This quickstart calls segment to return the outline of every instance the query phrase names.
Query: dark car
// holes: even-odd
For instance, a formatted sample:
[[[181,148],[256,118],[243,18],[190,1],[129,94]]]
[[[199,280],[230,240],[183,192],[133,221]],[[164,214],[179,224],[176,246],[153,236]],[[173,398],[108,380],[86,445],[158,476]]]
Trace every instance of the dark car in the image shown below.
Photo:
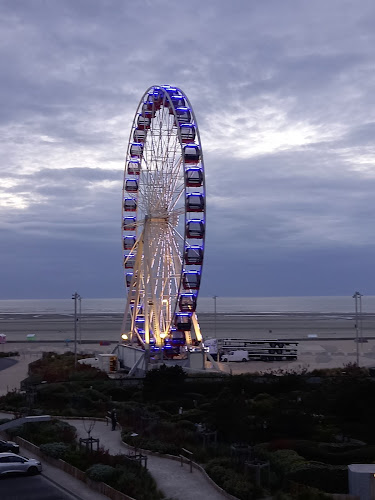
[[[5,452],[10,452],[18,454],[19,452],[19,445],[16,443],[12,441],[8,441],[0,440],[0,453]]]

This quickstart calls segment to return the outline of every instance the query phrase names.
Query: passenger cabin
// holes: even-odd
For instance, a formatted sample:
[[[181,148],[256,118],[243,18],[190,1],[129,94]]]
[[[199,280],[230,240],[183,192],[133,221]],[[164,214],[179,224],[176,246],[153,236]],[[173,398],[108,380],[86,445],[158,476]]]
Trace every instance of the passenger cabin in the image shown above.
[[[148,101],[147,101],[143,103],[141,110],[142,115],[146,116],[150,118],[154,118],[156,113],[155,107],[154,107],[152,102]]]
[[[160,107],[162,103],[164,95],[163,91],[159,88],[154,88],[154,90],[148,94],[147,102],[152,102],[154,105],[155,109],[160,109]]]
[[[184,256],[184,260],[186,265],[201,265],[203,262],[203,247],[199,246],[190,246],[185,249]]]
[[[173,107],[176,108],[181,107],[186,107],[186,102],[183,96],[176,95],[172,95],[171,98],[171,99],[173,106],[171,108],[169,101],[166,101],[166,105],[168,102],[169,110],[170,114],[173,114]]]
[[[169,342],[172,346],[184,346],[186,343],[185,333],[183,331],[179,331],[174,328],[171,329],[171,330]]]
[[[135,254],[130,254],[124,257],[124,265],[125,269],[133,269],[135,264]]]
[[[174,323],[175,327],[176,326],[177,330],[184,331],[190,331],[191,329],[192,323],[191,314],[189,313],[180,312],[175,314]]]
[[[196,239],[201,239],[204,237],[205,229],[204,221],[203,221],[199,219],[192,219],[187,221],[186,228],[186,234],[187,238]]]
[[[127,179],[125,183],[125,191],[130,192],[137,192],[138,190],[138,181],[135,179]]]
[[[130,250],[134,247],[136,240],[136,236],[124,236],[123,239],[123,246],[124,250]]]
[[[135,326],[139,329],[144,329],[145,323],[145,319],[144,315],[140,315],[136,317],[135,322]]]
[[[136,217],[131,217],[131,216],[129,217],[124,217],[123,220],[123,230],[128,231],[132,231],[136,229]]]
[[[181,294],[179,300],[179,307],[180,311],[184,312],[188,312],[188,311],[192,312],[196,310],[196,306],[197,300],[196,294],[190,293],[186,293],[188,294]]]
[[[186,210],[189,212],[203,212],[205,207],[205,203],[203,194],[197,193],[188,193],[186,199]]]
[[[186,187],[201,187],[203,183],[203,171],[202,169],[198,167],[199,168],[188,168],[185,172]]]
[[[141,158],[143,153],[143,143],[136,142],[138,143],[132,143],[130,149],[130,156],[133,158]]]
[[[196,134],[195,125],[188,123],[182,123],[180,126],[181,139],[182,143],[186,144],[187,143],[193,143],[195,139]]]
[[[129,212],[133,212],[137,210],[137,203],[135,199],[131,198],[125,198],[124,201],[124,211]]]
[[[131,284],[133,277],[133,273],[126,273],[126,277],[125,275],[126,281],[126,286],[129,287],[131,286]]]
[[[138,128],[137,127],[134,131],[133,135],[133,139],[135,142],[139,142],[144,143],[146,138],[146,134],[147,132],[146,130],[142,130]]]
[[[169,96],[176,95],[182,95],[180,91],[175,87],[169,86],[170,85],[168,85],[161,86],[162,90],[163,88],[165,92],[168,93]]]
[[[140,160],[136,159],[137,160],[131,160],[128,162],[127,171],[128,175],[139,175],[141,169]]]
[[[198,271],[184,271],[183,274],[182,280],[183,288],[185,289],[198,290],[200,286],[200,272]]]
[[[192,143],[188,144],[186,144],[183,148],[183,152],[184,160],[186,164],[196,164],[200,161],[201,153],[200,146],[196,144]]]
[[[179,108],[175,108],[176,115],[178,124],[179,125],[183,123],[190,123],[191,121],[191,113],[189,108],[187,107],[177,107]]]
[[[138,116],[137,123],[137,128],[141,130],[148,130],[150,127],[151,121],[151,117],[150,115],[146,116],[143,115],[145,114],[141,114]]]

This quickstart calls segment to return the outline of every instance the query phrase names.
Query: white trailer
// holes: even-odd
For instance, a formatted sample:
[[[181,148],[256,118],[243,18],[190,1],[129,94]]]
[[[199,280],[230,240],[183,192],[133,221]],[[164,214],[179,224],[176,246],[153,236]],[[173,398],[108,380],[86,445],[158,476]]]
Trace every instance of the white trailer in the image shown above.
[[[278,360],[293,360],[297,359],[298,354],[297,350],[298,342],[279,339],[233,339],[229,338],[223,339],[215,339],[206,339],[203,344],[206,351],[212,355],[214,359],[218,359],[228,352],[238,350],[243,351],[247,351],[249,360],[273,361]]]

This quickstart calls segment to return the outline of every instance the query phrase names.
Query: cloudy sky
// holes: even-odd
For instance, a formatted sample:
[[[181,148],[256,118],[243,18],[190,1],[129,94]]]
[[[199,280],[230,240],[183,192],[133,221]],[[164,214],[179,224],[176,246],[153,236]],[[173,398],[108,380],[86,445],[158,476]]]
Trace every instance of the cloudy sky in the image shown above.
[[[240,296],[348,295],[358,289],[365,295],[375,294],[375,233],[374,229],[375,153],[375,3],[371,0],[230,0],[179,1],[159,0],[0,0],[0,153],[0,298],[65,298],[76,290],[84,297],[120,297],[124,295],[121,238],[121,193],[125,155],[132,120],[142,94],[150,85],[169,84],[181,87],[192,103],[200,129],[205,158],[207,193],[207,236],[201,295]]]

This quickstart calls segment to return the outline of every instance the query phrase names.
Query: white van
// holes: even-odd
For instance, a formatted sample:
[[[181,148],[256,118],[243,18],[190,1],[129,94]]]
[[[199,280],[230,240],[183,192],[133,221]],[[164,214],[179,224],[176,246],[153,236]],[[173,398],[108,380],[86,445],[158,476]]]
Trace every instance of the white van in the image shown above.
[[[226,362],[230,361],[237,362],[245,362],[249,360],[248,351],[242,350],[234,350],[223,354],[221,358],[221,361]]]

